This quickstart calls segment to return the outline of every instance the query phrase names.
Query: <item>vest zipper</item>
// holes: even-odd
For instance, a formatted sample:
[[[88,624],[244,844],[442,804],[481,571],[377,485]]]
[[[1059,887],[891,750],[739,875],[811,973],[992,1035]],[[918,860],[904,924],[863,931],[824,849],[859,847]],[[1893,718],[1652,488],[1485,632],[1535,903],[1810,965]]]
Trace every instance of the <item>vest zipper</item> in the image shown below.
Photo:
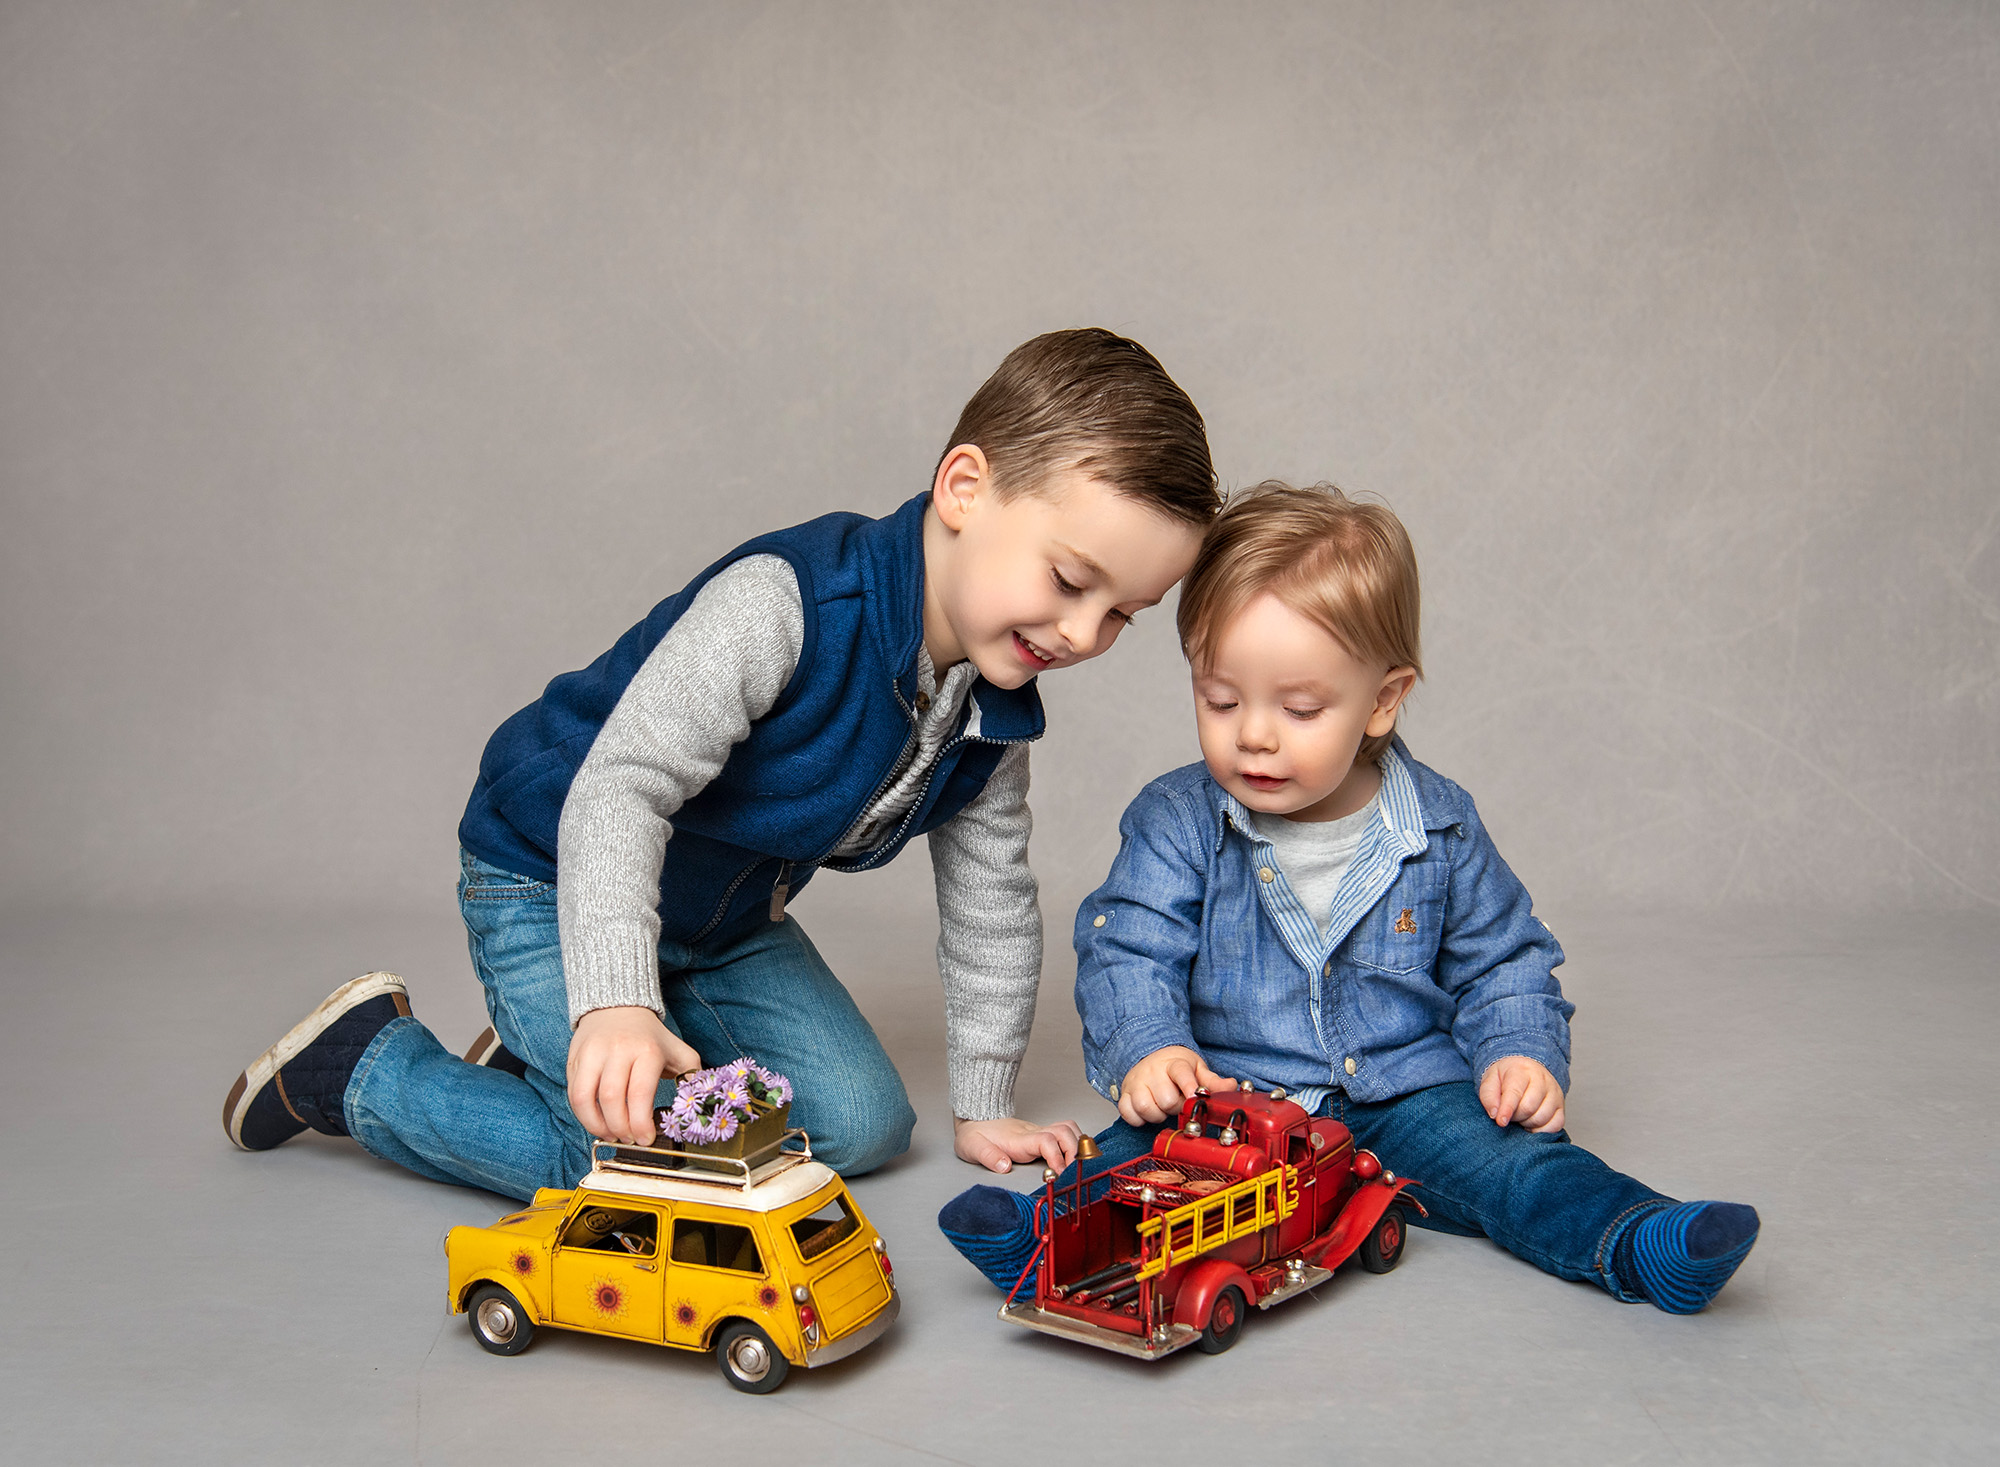
[[[782,859],[770,901],[769,910],[770,920],[774,923],[783,922],[785,905],[789,893],[789,878],[794,863]]]

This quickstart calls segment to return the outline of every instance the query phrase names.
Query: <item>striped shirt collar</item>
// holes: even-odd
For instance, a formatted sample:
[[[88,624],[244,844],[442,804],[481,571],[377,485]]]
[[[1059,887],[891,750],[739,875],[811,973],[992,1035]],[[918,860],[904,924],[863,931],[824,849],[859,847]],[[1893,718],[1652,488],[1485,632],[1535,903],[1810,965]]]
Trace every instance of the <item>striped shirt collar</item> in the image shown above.
[[[1383,781],[1378,795],[1379,831],[1371,831],[1371,836],[1386,835],[1404,857],[1420,854],[1429,846],[1424,812],[1413,777],[1397,743],[1384,751],[1379,761]],[[1247,808],[1210,776],[1219,816],[1217,842],[1218,850],[1230,826],[1253,842],[1263,841]]]

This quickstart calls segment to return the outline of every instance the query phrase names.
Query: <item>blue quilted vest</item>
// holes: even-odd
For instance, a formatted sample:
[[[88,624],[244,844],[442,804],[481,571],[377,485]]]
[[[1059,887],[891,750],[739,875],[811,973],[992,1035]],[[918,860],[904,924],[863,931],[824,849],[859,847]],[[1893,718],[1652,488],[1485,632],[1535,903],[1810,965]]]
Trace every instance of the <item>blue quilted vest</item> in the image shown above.
[[[732,752],[717,777],[676,813],[661,878],[662,936],[688,942],[779,909],[821,866],[858,871],[890,860],[909,839],[945,823],[980,792],[1008,744],[1038,739],[1046,725],[1034,682],[1009,691],[977,678],[970,697],[980,712],[979,734],[965,736],[970,702],[913,809],[885,844],[858,859],[830,860],[829,853],[884,785],[915,728],[917,658],[922,638],[924,493],[881,520],[838,512],[752,540],[726,555],[653,610],[589,667],[554,678],[539,699],[505,721],[488,741],[458,835],[464,847],[497,867],[541,880],[555,880],[560,810],[577,770],[632,677],[712,576],[745,556],[775,553],[794,567],[803,600],[804,638],[799,667],[770,712]]]

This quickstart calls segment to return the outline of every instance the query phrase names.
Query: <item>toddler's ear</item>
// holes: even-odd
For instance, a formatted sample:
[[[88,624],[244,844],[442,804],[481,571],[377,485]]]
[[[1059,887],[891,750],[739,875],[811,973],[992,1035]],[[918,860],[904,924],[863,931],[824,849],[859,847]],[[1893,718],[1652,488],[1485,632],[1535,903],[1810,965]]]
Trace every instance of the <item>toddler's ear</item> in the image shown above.
[[[1378,737],[1391,731],[1401,704],[1414,685],[1417,675],[1414,667],[1404,666],[1388,670],[1378,688],[1375,710],[1371,715],[1366,728],[1367,736]]]

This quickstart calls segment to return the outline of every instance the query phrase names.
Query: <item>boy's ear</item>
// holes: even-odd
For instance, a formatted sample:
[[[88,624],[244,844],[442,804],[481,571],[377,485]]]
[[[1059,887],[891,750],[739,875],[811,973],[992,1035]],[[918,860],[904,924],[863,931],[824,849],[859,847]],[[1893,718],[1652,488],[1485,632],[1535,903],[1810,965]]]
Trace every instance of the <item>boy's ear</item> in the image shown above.
[[[1413,667],[1405,666],[1388,670],[1378,689],[1375,708],[1366,726],[1366,734],[1370,737],[1379,737],[1392,731],[1400,705],[1415,684],[1417,674]]]
[[[992,488],[991,470],[983,451],[974,444],[962,444],[951,449],[940,464],[933,484],[933,504],[943,525],[954,532],[960,530],[978,495]]]

